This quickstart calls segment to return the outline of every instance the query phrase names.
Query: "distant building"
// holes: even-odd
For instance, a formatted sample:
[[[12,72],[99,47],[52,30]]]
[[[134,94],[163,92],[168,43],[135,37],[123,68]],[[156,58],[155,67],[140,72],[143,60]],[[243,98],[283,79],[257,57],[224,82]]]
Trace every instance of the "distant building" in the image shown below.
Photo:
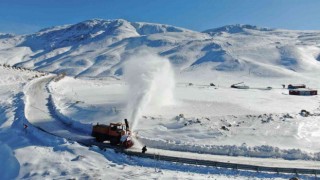
[[[249,89],[249,86],[243,85],[231,85],[231,88],[244,89]]]
[[[306,85],[302,84],[289,84],[288,87],[288,89],[295,89],[302,88],[306,88]]]
[[[310,96],[317,95],[317,90],[308,89],[304,88],[300,88],[302,89],[290,89],[289,91],[289,95],[295,95],[306,96]]]
[[[244,89],[249,89],[249,86],[245,85],[242,81],[241,83],[232,84],[231,87],[231,88]]]

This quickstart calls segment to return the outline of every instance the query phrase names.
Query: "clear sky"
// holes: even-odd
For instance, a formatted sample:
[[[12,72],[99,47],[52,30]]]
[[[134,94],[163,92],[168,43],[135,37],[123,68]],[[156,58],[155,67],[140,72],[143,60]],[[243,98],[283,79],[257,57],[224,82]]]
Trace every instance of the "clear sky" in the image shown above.
[[[168,24],[199,31],[231,24],[250,24],[265,27],[290,29],[307,30],[320,30],[320,0],[0,0],[0,32],[23,34],[35,32],[43,28],[58,25],[71,24],[94,18],[107,19],[116,19],[120,18],[136,22],[150,22]]]

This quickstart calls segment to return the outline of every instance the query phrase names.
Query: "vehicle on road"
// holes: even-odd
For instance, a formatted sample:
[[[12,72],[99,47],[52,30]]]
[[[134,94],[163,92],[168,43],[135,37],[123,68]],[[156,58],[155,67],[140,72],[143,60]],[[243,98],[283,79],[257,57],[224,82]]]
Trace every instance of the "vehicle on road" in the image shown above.
[[[111,123],[108,125],[102,124],[98,124],[93,126],[92,133],[91,135],[96,138],[97,141],[100,142],[109,141],[111,145],[120,146],[124,148],[129,148],[133,146],[133,142],[131,137],[131,133],[127,119],[124,119],[125,123],[120,123],[122,122],[116,123]]]

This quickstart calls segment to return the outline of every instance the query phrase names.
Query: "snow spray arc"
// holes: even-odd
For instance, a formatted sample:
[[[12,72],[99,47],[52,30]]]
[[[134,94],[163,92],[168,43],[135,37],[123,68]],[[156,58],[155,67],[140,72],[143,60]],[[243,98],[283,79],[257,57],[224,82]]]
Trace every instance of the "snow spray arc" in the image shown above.
[[[132,124],[132,130],[134,130],[138,124],[141,117],[147,108],[155,108],[160,107],[165,105],[169,105],[174,103],[173,95],[175,84],[174,76],[174,72],[170,63],[168,60],[159,56],[144,52],[138,54],[127,61],[124,66],[124,76],[126,81],[129,86],[127,112],[127,116],[130,120]]]

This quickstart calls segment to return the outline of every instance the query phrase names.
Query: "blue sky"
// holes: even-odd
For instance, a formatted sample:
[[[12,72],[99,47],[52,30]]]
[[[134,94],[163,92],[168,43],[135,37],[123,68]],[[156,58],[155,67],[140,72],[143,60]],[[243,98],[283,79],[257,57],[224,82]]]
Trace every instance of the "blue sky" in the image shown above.
[[[0,32],[23,34],[35,32],[43,28],[58,25],[71,24],[94,18],[109,19],[116,19],[121,18],[131,21],[160,23],[173,25],[199,31],[231,24],[250,24],[265,27],[290,29],[307,30],[320,30],[320,0],[125,0],[25,0],[0,0]]]

